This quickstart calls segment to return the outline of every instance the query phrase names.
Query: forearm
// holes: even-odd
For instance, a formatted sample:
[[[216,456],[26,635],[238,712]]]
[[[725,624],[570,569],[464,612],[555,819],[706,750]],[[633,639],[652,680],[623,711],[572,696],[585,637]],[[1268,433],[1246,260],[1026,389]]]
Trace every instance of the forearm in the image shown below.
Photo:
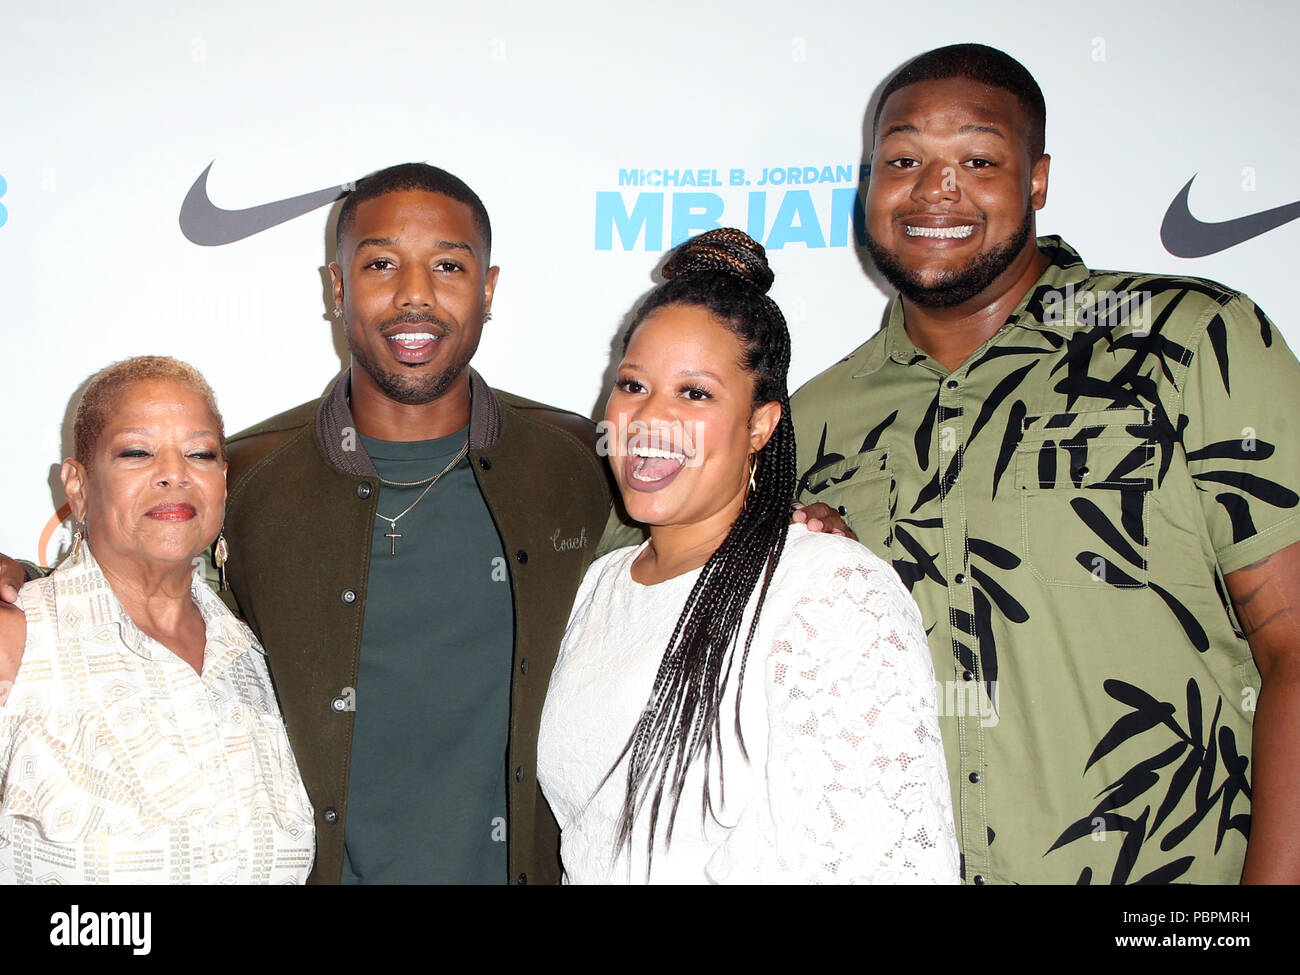
[[[1300,541],[1255,563],[1224,576],[1237,615],[1262,678],[1253,727],[1250,774],[1252,795],[1251,829],[1242,883],[1300,883],[1300,836],[1294,827],[1300,820]]]
[[[1252,790],[1251,830],[1242,882],[1252,884],[1279,883],[1300,884],[1300,831],[1295,827],[1300,821],[1300,665],[1283,665],[1276,668],[1263,683],[1258,699],[1253,731],[1251,772]]]

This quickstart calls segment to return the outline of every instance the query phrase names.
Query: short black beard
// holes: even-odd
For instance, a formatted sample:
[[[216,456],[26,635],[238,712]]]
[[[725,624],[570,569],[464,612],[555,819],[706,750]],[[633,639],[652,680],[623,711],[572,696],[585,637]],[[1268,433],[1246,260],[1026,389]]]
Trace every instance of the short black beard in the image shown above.
[[[354,348],[352,354],[354,362],[364,370],[388,399],[406,405],[424,405],[442,397],[469,364],[469,358],[456,363],[439,373],[431,376],[410,376],[383,370],[373,361]]]
[[[950,272],[931,285],[924,284],[889,251],[880,246],[868,232],[866,241],[867,247],[877,268],[901,296],[915,304],[926,307],[943,308],[960,305],[982,293],[1012,264],[1029,241],[1033,226],[1033,208],[1028,205],[1022,226],[1007,242],[978,257],[964,268]]]
[[[406,405],[424,405],[442,397],[468,366],[475,349],[469,349],[463,359],[453,363],[444,370],[434,375],[413,375],[387,371],[351,341],[350,328],[345,324],[345,333],[354,363],[361,367],[389,400]],[[415,316],[403,316],[399,321],[408,322],[425,322],[429,320]],[[438,341],[447,341],[452,331],[443,323],[439,323],[443,329],[443,337]]]

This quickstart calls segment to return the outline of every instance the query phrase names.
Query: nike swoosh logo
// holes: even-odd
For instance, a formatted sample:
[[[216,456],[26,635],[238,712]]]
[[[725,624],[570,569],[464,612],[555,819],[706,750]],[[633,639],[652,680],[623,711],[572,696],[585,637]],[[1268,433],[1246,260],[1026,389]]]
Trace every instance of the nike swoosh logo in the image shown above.
[[[238,241],[330,204],[346,194],[351,187],[340,185],[240,210],[225,210],[212,203],[207,192],[207,179],[215,160],[203,171],[189,190],[181,206],[179,220],[180,230],[189,241],[202,246],[218,246]]]
[[[1300,201],[1241,217],[1221,222],[1208,223],[1199,220],[1191,214],[1188,201],[1191,186],[1196,177],[1195,173],[1171,203],[1164,217],[1161,228],[1161,240],[1167,251],[1175,256],[1186,258],[1197,258],[1217,253],[1273,230],[1300,217]]]

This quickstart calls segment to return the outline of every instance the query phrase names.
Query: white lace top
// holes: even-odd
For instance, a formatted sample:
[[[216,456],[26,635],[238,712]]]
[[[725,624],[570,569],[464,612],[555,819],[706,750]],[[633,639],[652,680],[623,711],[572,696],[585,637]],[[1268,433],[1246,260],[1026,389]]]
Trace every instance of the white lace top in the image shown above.
[[[626,759],[601,787],[646,704],[661,658],[699,570],[648,587],[631,580],[630,569],[640,547],[617,550],[592,565],[580,588],[552,678],[540,729],[538,778],[561,828],[561,854],[567,882],[575,883],[846,883],[957,883],[958,861],[946,767],[938,731],[934,674],[918,609],[893,570],[857,542],[793,526],[768,594],[745,672],[740,720],[749,762],[742,756],[734,731],[738,657],[722,709],[722,783],[716,754],[711,761],[713,816],[702,814],[703,773],[698,761],[688,777],[670,844],[664,846],[663,829],[669,807],[666,797],[650,872],[646,873],[647,811],[635,823],[631,849],[615,853],[614,842],[626,786]]]

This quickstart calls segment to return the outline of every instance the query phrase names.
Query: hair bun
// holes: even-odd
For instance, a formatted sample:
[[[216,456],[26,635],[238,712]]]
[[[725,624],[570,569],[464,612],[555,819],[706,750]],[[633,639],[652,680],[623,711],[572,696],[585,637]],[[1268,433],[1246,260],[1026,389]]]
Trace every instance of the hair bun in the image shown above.
[[[709,271],[719,271],[743,279],[766,295],[773,282],[774,275],[767,261],[764,247],[746,233],[735,228],[720,228],[706,232],[688,240],[678,246],[660,272],[667,281],[685,274]]]

